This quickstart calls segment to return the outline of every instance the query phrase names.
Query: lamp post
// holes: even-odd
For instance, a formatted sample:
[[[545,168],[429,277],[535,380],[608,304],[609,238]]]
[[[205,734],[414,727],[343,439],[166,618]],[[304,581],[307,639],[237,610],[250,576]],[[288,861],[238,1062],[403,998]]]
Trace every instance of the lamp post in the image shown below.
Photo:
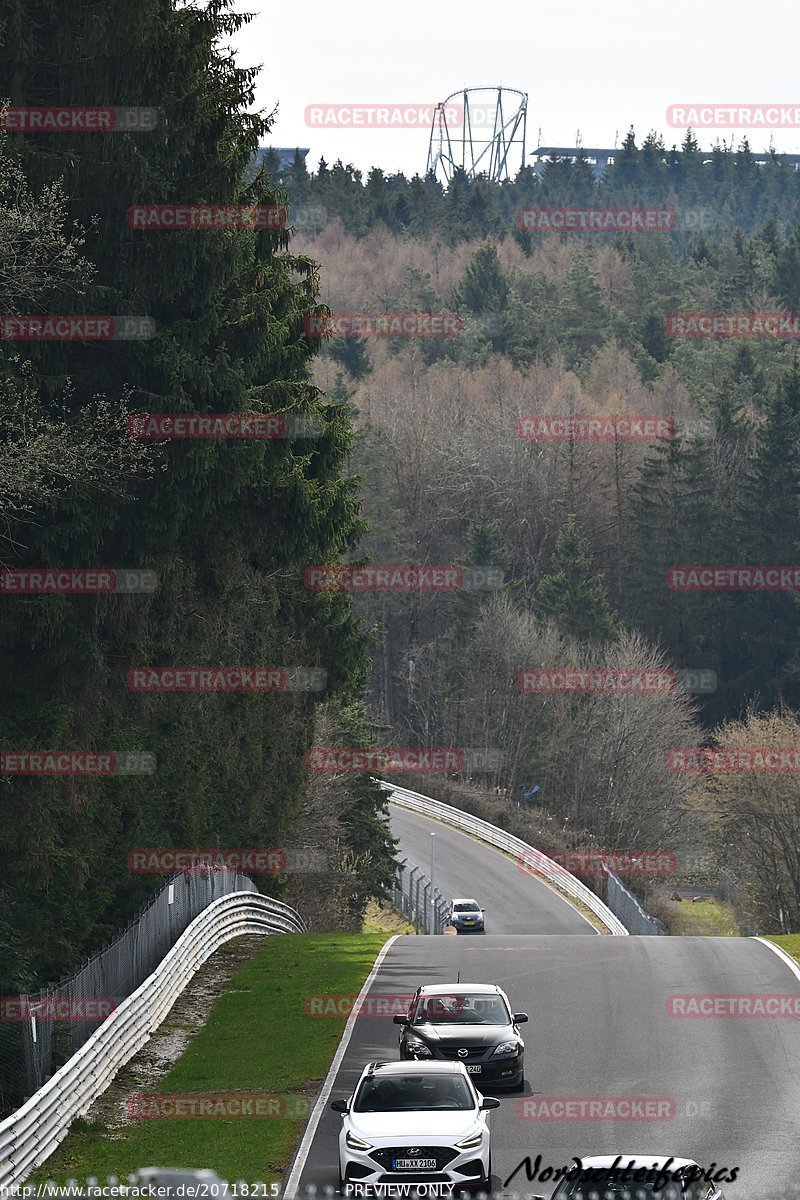
[[[431,886],[431,912],[430,933],[435,935],[436,929],[435,892],[435,832],[431,832],[430,836],[431,856],[430,872]]]

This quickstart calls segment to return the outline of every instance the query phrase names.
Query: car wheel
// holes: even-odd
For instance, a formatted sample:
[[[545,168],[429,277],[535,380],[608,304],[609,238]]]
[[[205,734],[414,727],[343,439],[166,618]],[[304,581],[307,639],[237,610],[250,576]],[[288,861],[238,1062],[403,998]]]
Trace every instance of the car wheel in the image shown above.
[[[523,1093],[525,1086],[525,1081],[524,1076],[519,1083],[510,1090],[515,1093]]]
[[[341,1170],[341,1166],[339,1166],[338,1173],[338,1189],[340,1194],[344,1196],[345,1186],[345,1181],[342,1175]]]

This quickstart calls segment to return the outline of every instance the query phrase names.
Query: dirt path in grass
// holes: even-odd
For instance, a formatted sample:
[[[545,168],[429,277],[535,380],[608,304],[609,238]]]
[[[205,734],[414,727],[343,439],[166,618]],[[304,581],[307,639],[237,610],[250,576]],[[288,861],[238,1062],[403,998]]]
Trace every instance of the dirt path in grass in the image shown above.
[[[118,1074],[110,1086],[95,1102],[86,1117],[87,1122],[100,1122],[106,1127],[108,1139],[114,1140],[114,1131],[130,1123],[127,1101],[135,1094],[153,1091],[152,1085],[169,1071],[204,1025],[214,1005],[241,966],[265,947],[266,938],[255,935],[236,939],[220,948],[199,970],[145,1046]]]

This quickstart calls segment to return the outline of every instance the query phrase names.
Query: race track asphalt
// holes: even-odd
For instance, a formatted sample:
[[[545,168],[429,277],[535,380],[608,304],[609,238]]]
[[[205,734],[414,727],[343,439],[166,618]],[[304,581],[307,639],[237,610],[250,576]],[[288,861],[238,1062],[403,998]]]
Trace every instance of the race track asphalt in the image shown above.
[[[705,1167],[739,1168],[739,1181],[721,1187],[726,1200],[769,1194],[775,1196],[800,1182],[800,1020],[792,1017],[675,1017],[668,1012],[670,994],[800,994],[800,981],[772,950],[752,938],[600,937],[565,901],[497,852],[456,831],[393,807],[391,820],[403,854],[428,870],[431,829],[437,836],[436,879],[444,894],[475,896],[488,909],[486,935],[400,936],[390,948],[372,984],[371,995],[412,991],[420,984],[477,981],[497,982],[507,993],[515,1010],[527,1011],[531,1020],[521,1028],[526,1044],[526,1092],[521,1096],[501,1096],[501,1107],[491,1114],[495,1196],[550,1195],[553,1184],[527,1180],[524,1169],[503,1186],[525,1157],[541,1155],[541,1168],[568,1165],[575,1154],[636,1152],[691,1157]],[[398,1030],[389,1017],[358,1016],[330,1098],[347,1098],[367,1061],[397,1058]],[[545,1120],[542,1103],[566,1097],[577,1099],[652,1097],[662,1100],[659,1119],[624,1119],[617,1106],[616,1119]],[[295,1194],[321,1196],[336,1185],[336,1144],[341,1118],[326,1107],[312,1140]]]

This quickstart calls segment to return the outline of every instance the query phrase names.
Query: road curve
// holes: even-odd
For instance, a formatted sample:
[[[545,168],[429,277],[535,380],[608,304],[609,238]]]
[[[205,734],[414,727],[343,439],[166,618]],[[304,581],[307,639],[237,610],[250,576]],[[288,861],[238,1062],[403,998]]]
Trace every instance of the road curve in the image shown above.
[[[399,856],[418,866],[428,875],[430,871],[431,833],[435,833],[435,883],[447,899],[460,896],[475,897],[486,909],[486,934],[590,934],[594,928],[568,901],[540,880],[520,868],[507,855],[444,824],[395,805],[390,805],[391,825],[394,836],[400,840]],[[481,936],[468,934],[461,939]]]

